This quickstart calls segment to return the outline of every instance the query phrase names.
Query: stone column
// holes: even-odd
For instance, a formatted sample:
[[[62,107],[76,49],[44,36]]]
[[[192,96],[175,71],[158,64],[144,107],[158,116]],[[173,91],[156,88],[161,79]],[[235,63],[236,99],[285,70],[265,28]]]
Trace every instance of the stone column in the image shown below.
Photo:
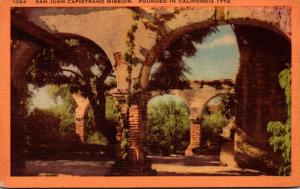
[[[116,89],[111,93],[113,97],[117,102],[117,108],[119,113],[122,114],[126,114],[127,110],[128,107],[126,103],[126,99],[127,91],[122,90],[118,89]],[[120,163],[121,165],[122,159],[123,161],[121,152],[122,154],[121,144],[123,136],[123,130],[120,124],[120,122],[116,127],[116,145],[115,150],[116,148],[116,162],[119,167],[118,163],[119,165]]]
[[[17,43],[12,45],[11,64],[11,160],[11,176],[19,176],[23,174],[23,170],[25,166],[25,152],[24,148],[25,140],[24,126],[25,124],[24,120],[25,116],[24,104],[24,100],[26,100],[24,96],[24,91],[27,91],[27,86],[25,77],[27,69],[30,67],[32,59],[35,53],[39,51],[39,47],[29,42],[24,40],[18,41],[13,41]]]
[[[73,93],[72,96],[75,101],[77,105],[76,109],[75,110],[75,126],[76,134],[79,135],[81,142],[82,142],[86,141],[86,137],[85,130],[87,126],[87,117],[88,111],[90,107],[90,103],[88,99],[84,97],[77,93]]]
[[[113,97],[118,103],[118,111],[122,114],[126,114],[129,110],[128,114],[129,128],[129,143],[130,143],[127,157],[125,160],[122,156],[123,149],[122,151],[121,145],[124,135],[124,128],[119,124],[117,127],[116,139],[117,143],[116,150],[116,164],[115,169],[113,174],[130,175],[143,175],[147,174],[148,167],[145,163],[145,158],[143,149],[144,141],[144,128],[142,116],[143,114],[142,108],[139,103],[132,104],[129,108],[126,101],[127,92],[126,90],[116,89],[111,93]]]
[[[137,173],[140,172],[143,166],[144,160],[143,143],[143,139],[140,134],[144,132],[144,127],[142,126],[141,113],[140,108],[136,103],[129,108],[129,119],[130,129],[129,127],[130,135],[130,139],[129,137],[130,144],[129,157],[130,161],[134,163],[136,167],[134,168],[138,170],[133,170]]]
[[[125,175],[144,175],[148,174],[149,164],[145,163],[145,157],[143,148],[144,144],[144,130],[147,119],[146,114],[147,95],[143,94],[139,95],[139,99],[133,99],[129,108],[127,103],[126,98],[128,94],[128,80],[127,82],[128,73],[127,69],[128,65],[122,57],[122,52],[117,52],[113,54],[115,59],[114,70],[116,75],[117,85],[117,89],[114,89],[111,93],[113,97],[118,103],[117,107],[119,112],[122,116],[128,113],[129,129],[129,144],[130,142],[128,153],[126,159],[122,158],[122,152],[125,150],[122,150],[121,145],[124,136],[122,123],[117,124],[116,143],[116,164],[115,169],[112,174]]]
[[[193,150],[200,147],[201,141],[201,125],[194,120],[192,118],[190,121],[190,144],[186,150],[185,151],[185,155],[188,156],[192,156],[194,155]]]

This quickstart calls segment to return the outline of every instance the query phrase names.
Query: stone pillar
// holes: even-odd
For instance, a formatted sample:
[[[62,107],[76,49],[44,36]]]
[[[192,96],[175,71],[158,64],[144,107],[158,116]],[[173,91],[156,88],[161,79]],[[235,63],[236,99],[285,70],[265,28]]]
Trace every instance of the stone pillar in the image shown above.
[[[126,101],[127,91],[125,90],[117,89],[112,92],[113,97],[118,103],[118,111],[122,114],[126,114],[129,110],[128,114],[129,126],[129,143],[130,143],[127,157],[125,160],[122,156],[122,151],[121,144],[124,136],[123,134],[124,128],[119,124],[117,127],[116,142],[117,140],[116,153],[116,164],[115,169],[113,174],[130,175],[143,175],[147,174],[144,162],[145,161],[143,149],[144,139],[144,127],[142,124],[142,109],[139,104],[132,104],[129,108]]]
[[[150,169],[149,165],[145,161],[145,156],[143,148],[144,144],[144,130],[147,119],[146,116],[147,111],[146,110],[147,99],[147,95],[139,95],[139,99],[132,99],[132,102],[129,108],[126,99],[128,92],[128,83],[127,79],[128,75],[127,64],[123,58],[121,52],[115,52],[114,54],[115,62],[114,67],[114,71],[116,75],[117,85],[117,89],[114,89],[111,93],[113,97],[118,103],[117,107],[119,112],[123,115],[128,113],[129,129],[129,144],[130,142],[128,153],[126,160],[122,157],[122,151],[121,144],[124,136],[123,129],[121,123],[117,126],[116,131],[116,164],[115,168],[112,173],[114,175],[148,175]]]
[[[86,141],[86,137],[87,137],[85,133],[86,132],[85,130],[87,126],[87,117],[88,111],[90,107],[90,103],[88,99],[84,97],[77,93],[71,94],[77,105],[76,109],[75,110],[75,126],[76,134],[79,135],[81,141],[84,142]]]
[[[142,123],[141,117],[141,113],[140,108],[136,103],[129,108],[129,112],[130,136],[130,140],[129,138],[130,144],[130,157],[131,161],[142,163],[143,163],[144,159],[143,148],[143,139],[140,134],[144,132],[144,128],[141,123]]]
[[[194,154],[193,150],[200,147],[201,141],[201,126],[200,124],[195,122],[195,120],[190,120],[190,144],[186,150],[185,151],[185,155],[188,156],[193,156]]]
[[[27,41],[19,40],[21,41],[12,41],[17,43],[12,44],[11,67],[11,160],[11,176],[19,176],[23,174],[23,170],[25,166],[25,151],[24,149],[25,139],[24,127],[25,123],[24,121],[26,109],[25,111],[24,101],[27,98],[23,95],[28,91],[25,77],[27,70],[31,64],[32,59],[34,55],[39,49],[39,47]]]
[[[128,72],[127,67],[128,67],[126,62],[124,61],[122,57],[122,53],[120,52],[115,52],[114,55],[115,62],[114,67],[114,72],[116,76],[117,86],[118,89],[123,90],[123,91],[128,89],[128,84],[127,80]]]
[[[116,99],[117,103],[117,108],[119,113],[122,114],[126,114],[127,110],[128,106],[127,108],[126,99],[127,91],[123,91],[119,89],[116,89],[111,93],[115,101]],[[116,127],[116,148],[115,146],[116,152],[116,163],[122,162],[122,156],[121,151],[122,153],[121,146],[123,131],[121,125],[118,124]]]

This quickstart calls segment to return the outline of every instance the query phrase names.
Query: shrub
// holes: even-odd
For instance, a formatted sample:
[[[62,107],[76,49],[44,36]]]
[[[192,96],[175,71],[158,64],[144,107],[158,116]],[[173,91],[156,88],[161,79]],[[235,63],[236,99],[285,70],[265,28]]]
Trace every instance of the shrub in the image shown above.
[[[39,109],[34,109],[29,115],[26,119],[25,131],[27,142],[30,144],[54,144],[59,142],[60,137],[60,133],[59,129],[60,125],[60,119],[52,114],[51,112],[46,111]]]
[[[47,158],[56,157],[59,155],[66,155],[71,153],[69,152],[76,150],[75,146],[77,146],[80,142],[79,136],[74,133],[76,132],[65,132],[60,129],[61,125],[61,121],[59,117],[55,116],[52,112],[44,110],[38,109],[34,109],[26,118],[25,132],[26,144],[27,157],[38,158]]]
[[[285,90],[285,91],[287,110],[288,117],[286,122],[284,123],[276,121],[272,121],[267,124],[267,130],[271,135],[269,139],[269,144],[273,147],[273,151],[278,153],[280,154],[280,158],[281,160],[279,165],[278,166],[278,174],[281,175],[290,175],[291,171],[291,70],[289,69],[284,69],[279,75],[279,81],[281,88]]]
[[[218,151],[220,147],[221,143],[221,138],[220,136],[222,132],[223,127],[228,123],[228,119],[227,121],[226,116],[219,111],[216,112],[207,114],[206,113],[203,117],[201,125],[202,125],[202,148],[203,148],[209,151]]]
[[[175,154],[178,149],[186,148],[183,145],[182,141],[185,137],[186,133],[188,132],[189,126],[188,110],[184,103],[176,101],[172,97],[167,99],[161,99],[155,103],[149,104],[148,109],[148,122],[146,130],[146,140],[149,147],[152,153],[160,153],[166,155],[168,155],[171,151]]]

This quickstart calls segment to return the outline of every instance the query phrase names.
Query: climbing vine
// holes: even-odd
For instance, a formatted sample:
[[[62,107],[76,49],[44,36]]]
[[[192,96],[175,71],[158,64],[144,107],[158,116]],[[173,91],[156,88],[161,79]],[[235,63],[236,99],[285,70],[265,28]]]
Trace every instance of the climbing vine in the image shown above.
[[[281,88],[285,90],[285,96],[286,100],[287,110],[288,117],[285,123],[284,123],[277,121],[272,121],[267,124],[267,131],[272,135],[269,139],[269,144],[273,147],[273,151],[276,152],[280,153],[280,163],[278,166],[278,174],[281,175],[290,175],[291,171],[291,69],[290,68],[283,70],[279,75],[279,83],[281,87]]]
[[[135,34],[138,28],[136,21],[130,28],[128,32],[127,33],[127,39],[126,43],[127,47],[127,51],[124,54],[124,58],[127,64],[127,69],[128,77],[127,75],[128,88],[128,92],[126,98],[126,102],[125,111],[119,110],[120,114],[119,113],[120,124],[122,131],[122,139],[121,143],[122,155],[122,159],[127,159],[130,145],[129,139],[130,135],[129,128],[130,125],[129,120],[129,111],[132,103],[133,97],[132,82],[133,84],[132,77],[132,68],[138,64],[138,59],[136,56],[134,51],[135,47]],[[137,21],[139,18],[137,14],[133,14],[133,20]],[[139,91],[139,87],[136,83],[133,88],[137,91]]]

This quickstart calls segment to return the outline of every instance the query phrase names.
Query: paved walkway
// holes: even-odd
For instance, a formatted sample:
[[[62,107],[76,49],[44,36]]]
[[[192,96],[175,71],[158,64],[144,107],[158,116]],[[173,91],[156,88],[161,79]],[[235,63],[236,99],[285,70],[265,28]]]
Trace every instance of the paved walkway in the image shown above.
[[[89,161],[67,160],[55,160],[51,161],[47,160],[34,160],[32,161],[27,161],[25,166],[26,166],[24,174],[30,176],[63,176],[67,175],[70,176],[103,176],[107,174],[111,167],[114,163],[113,161]]]
[[[234,168],[230,167],[220,166],[219,156],[215,155],[207,155],[189,156],[191,157],[185,156],[176,156],[174,155],[169,157],[155,156],[148,156],[152,161],[152,168],[158,172],[158,176],[176,176],[180,175],[185,176],[241,176],[258,175],[262,174],[258,171],[249,169]]]
[[[187,157],[185,156],[177,156],[173,155],[168,157],[158,156],[149,156],[152,162],[152,168],[156,170],[159,176],[176,176],[180,175],[185,176],[232,176],[260,175],[260,172],[255,170],[235,168],[225,167],[221,166],[217,155],[207,155]],[[51,161],[47,160],[35,160],[31,161],[27,161],[26,164],[25,175],[32,176],[66,176],[64,175],[73,176],[103,176],[110,172],[111,167],[115,163],[112,161],[89,161],[67,160],[55,160]]]

